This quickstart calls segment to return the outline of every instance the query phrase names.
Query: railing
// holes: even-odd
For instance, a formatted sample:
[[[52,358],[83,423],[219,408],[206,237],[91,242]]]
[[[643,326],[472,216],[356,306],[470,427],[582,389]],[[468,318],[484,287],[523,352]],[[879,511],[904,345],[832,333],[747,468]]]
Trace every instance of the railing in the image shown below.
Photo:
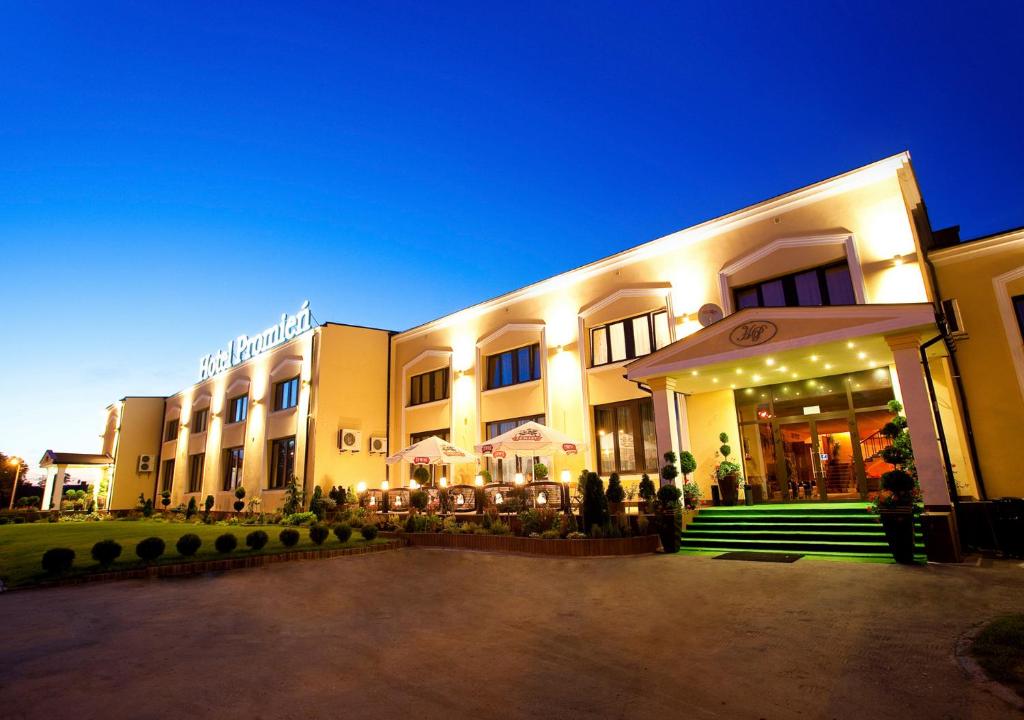
[[[861,441],[860,444],[862,458],[866,461],[880,454],[886,448],[892,445],[891,440],[883,435],[881,429]]]

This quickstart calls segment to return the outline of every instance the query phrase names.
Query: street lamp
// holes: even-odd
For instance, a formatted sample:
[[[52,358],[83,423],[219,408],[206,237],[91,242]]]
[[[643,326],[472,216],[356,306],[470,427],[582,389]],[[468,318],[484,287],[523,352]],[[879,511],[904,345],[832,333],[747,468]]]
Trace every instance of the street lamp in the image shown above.
[[[12,484],[11,496],[9,505],[9,509],[13,509],[21,471],[22,458],[17,456],[13,456],[8,459],[10,465],[14,466],[14,476]]]

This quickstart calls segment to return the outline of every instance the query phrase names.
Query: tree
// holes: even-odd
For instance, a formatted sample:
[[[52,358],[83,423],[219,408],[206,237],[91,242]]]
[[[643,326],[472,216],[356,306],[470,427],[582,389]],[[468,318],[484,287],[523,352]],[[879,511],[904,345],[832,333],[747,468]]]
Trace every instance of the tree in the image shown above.
[[[654,499],[656,492],[654,484],[646,473],[643,474],[638,487],[638,493],[641,499],[649,503]]]
[[[430,470],[423,465],[418,465],[413,472],[413,477],[420,486],[425,485],[429,483],[430,479]]]
[[[673,451],[669,451],[664,454],[665,465],[661,469],[660,473],[662,480],[662,484],[674,484],[675,479],[678,475],[678,470],[675,465],[676,461],[676,455]]]
[[[16,484],[23,482],[28,470],[28,465],[22,460],[16,464],[12,464],[14,457],[0,452],[0,497],[2,501],[0,507],[5,508],[10,507],[12,503],[12,495],[16,496],[21,493]]]
[[[283,515],[289,515],[301,512],[305,502],[305,491],[299,488],[294,476],[286,486],[284,502],[282,508]]]
[[[323,520],[325,512],[322,489],[318,484],[314,489],[309,506],[309,511],[313,513],[317,518],[319,520]]]
[[[164,490],[161,494],[161,503],[165,510],[168,508],[171,503],[171,496],[169,490]]]
[[[205,518],[208,519],[211,511],[215,503],[215,499],[212,495],[208,495],[204,502]]]
[[[244,499],[246,495],[246,489],[242,486],[238,486],[235,490],[234,494],[236,498],[235,502],[233,503],[233,507],[237,514],[239,513],[244,509],[245,505]]]
[[[608,502],[615,503],[619,503],[623,502],[625,494],[618,473],[613,472],[610,476],[606,495]]]
[[[693,454],[689,451],[684,451],[680,454],[679,463],[680,470],[683,473],[685,481],[689,481],[689,474],[693,472],[697,469],[697,464]]]
[[[197,504],[194,496],[190,498],[186,509],[186,513],[185,515],[186,519],[191,519],[197,512]]]
[[[589,472],[586,477],[583,494],[583,519],[584,531],[589,534],[592,527],[596,525],[603,527],[609,520],[608,502],[604,491],[603,483],[597,473]]]

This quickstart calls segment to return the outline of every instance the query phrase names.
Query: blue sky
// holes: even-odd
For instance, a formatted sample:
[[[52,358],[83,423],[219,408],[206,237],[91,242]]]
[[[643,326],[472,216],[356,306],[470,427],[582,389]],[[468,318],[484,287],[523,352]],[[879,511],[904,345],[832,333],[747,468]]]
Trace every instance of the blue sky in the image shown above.
[[[125,394],[169,394],[195,381],[198,357],[240,333],[260,330],[308,297],[319,319],[402,329],[549,275],[901,150],[910,149],[935,227],[960,223],[966,238],[1024,224],[1024,67],[1018,43],[1024,29],[1023,3],[660,3],[291,3],[5,3],[0,10],[0,242],[3,262],[0,297],[7,327],[0,349],[0,449],[37,459],[44,449],[95,451],[103,406]]]

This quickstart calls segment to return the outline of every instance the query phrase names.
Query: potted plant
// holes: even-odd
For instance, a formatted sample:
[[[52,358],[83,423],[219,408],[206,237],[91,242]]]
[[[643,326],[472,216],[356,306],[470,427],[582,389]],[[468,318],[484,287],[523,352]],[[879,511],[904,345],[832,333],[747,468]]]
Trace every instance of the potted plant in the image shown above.
[[[677,553],[681,544],[682,520],[682,506],[680,502],[681,490],[673,484],[666,484],[657,490],[657,500],[655,504],[655,525],[665,553]]]
[[[901,415],[902,406],[896,399],[889,402],[889,409],[894,415],[893,419],[883,427],[881,433],[893,443],[880,453],[884,461],[893,465],[894,469],[882,474],[880,491],[874,500],[872,510],[879,515],[891,553],[898,563],[914,564],[915,539],[914,520],[921,494],[917,479],[911,443],[906,418]]]
[[[642,476],[638,486],[638,494],[641,499],[639,507],[639,513],[644,514],[650,512],[651,506],[656,494],[656,490],[653,482],[645,472]]]
[[[610,476],[607,489],[605,494],[608,502],[608,507],[610,515],[618,515],[623,513],[624,508],[623,504],[625,493],[618,474],[613,472]]]
[[[667,484],[671,485],[675,485],[675,479],[678,475],[678,470],[675,464],[677,459],[675,452],[669,450],[663,456],[666,463],[661,469],[660,474],[663,486]]]
[[[736,506],[741,479],[741,467],[728,459],[732,452],[727,434],[723,432],[719,436],[720,445],[719,452],[723,459],[718,464],[715,471],[715,475],[721,492],[722,502],[724,506]]]
[[[233,507],[236,513],[241,513],[245,507],[245,503],[244,499],[246,495],[246,489],[242,486],[240,486],[235,489],[234,494],[236,498],[233,504]]]
[[[548,479],[549,473],[547,466],[545,464],[537,462],[533,466],[533,477],[535,481],[543,481]]]

